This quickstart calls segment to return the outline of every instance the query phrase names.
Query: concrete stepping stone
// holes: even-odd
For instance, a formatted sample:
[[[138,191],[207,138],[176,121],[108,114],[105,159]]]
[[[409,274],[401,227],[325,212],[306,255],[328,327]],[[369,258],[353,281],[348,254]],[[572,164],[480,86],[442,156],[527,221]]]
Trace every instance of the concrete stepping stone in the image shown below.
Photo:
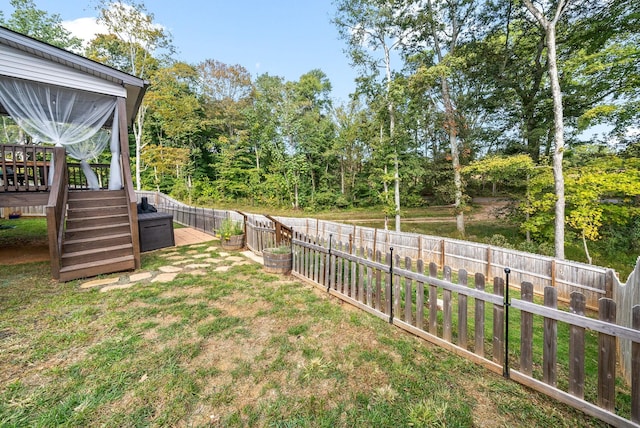
[[[194,270],[187,272],[188,274],[196,276],[203,276],[207,274],[208,273],[204,271],[199,269],[195,269],[197,270]]]
[[[204,251],[207,252],[218,251],[219,249],[219,247],[216,247],[210,246]]]
[[[100,292],[106,292],[114,290],[126,289],[130,288],[135,284],[131,283],[127,283],[123,284],[109,285],[100,289]]]
[[[99,279],[90,281],[83,283],[80,287],[81,289],[85,289],[94,287],[98,287],[113,284],[118,282],[120,278],[102,278],[104,279]]]
[[[202,262],[211,263],[219,263],[223,261],[223,259],[215,258],[209,258],[202,260]]]
[[[162,266],[158,268],[159,271],[165,273],[174,273],[182,271],[182,269],[183,268],[171,265],[169,265],[167,266]]]
[[[198,269],[207,268],[211,265],[203,263],[195,263],[193,264],[185,265],[184,268],[187,269]]]
[[[172,252],[168,252],[161,255],[164,257],[169,257],[181,255],[180,254],[178,251],[170,251]]]
[[[226,257],[225,260],[233,262],[238,262],[247,260],[243,257],[237,256],[228,256],[230,257]]]
[[[165,259],[173,261],[179,260],[183,260],[187,258],[186,256],[178,255],[175,255],[171,256],[165,257]]]
[[[198,254],[201,252],[197,250],[189,250],[188,252],[187,250],[185,254],[191,255]]]
[[[133,274],[129,276],[129,281],[131,282],[135,282],[151,278],[153,273],[149,272],[140,272],[142,273]]]
[[[192,256],[195,259],[199,259],[206,258],[210,257],[210,254],[206,253],[202,253],[204,254],[196,254]]]
[[[208,244],[193,244],[195,245],[191,245],[188,247],[192,249],[195,248],[201,248],[206,246]]]
[[[163,273],[159,274],[154,278],[150,281],[153,283],[158,282],[169,282],[174,280],[177,275],[177,271],[173,273]]]
[[[226,272],[232,267],[227,265],[228,266],[220,266],[216,267],[215,271],[218,272]]]
[[[194,260],[190,258],[188,259],[186,259],[173,262],[172,265],[176,265],[176,266],[190,263],[194,263]]]
[[[226,252],[220,252],[218,253],[220,257],[227,257],[231,255],[230,253]]]

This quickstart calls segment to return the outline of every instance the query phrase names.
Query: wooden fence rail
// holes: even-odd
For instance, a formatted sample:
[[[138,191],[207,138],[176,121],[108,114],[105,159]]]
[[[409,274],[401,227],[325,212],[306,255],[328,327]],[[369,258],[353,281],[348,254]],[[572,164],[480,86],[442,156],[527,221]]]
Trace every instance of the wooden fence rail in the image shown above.
[[[304,234],[294,230],[292,243],[293,255],[293,275],[312,282],[329,293],[397,326],[494,371],[500,373],[615,426],[640,427],[640,304],[633,308],[637,324],[633,329],[615,325],[615,302],[606,298],[599,299],[600,320],[584,317],[586,296],[575,291],[570,298],[571,313],[557,309],[557,289],[549,286],[544,289],[544,305],[534,303],[533,283],[521,283],[521,299],[506,299],[504,275],[494,277],[491,289],[487,291],[485,274],[476,273],[471,279],[465,269],[455,271],[446,265],[439,278],[438,264],[399,256],[391,246],[386,252],[354,246],[352,241],[342,242]],[[616,389],[616,342],[621,339],[630,340],[636,353],[633,362],[630,399],[631,405],[616,415],[616,409],[625,393]],[[570,345],[567,368],[560,370],[567,360],[557,346],[559,322],[568,325]],[[518,316],[509,317],[509,308],[520,313],[519,327],[510,330],[522,333],[515,344],[520,346],[517,351],[506,334],[507,326]],[[587,373],[584,364],[585,346],[591,346],[597,355],[598,373]],[[585,341],[585,331],[597,332],[597,341]],[[585,400],[585,385],[598,387],[589,393],[595,400]],[[534,330],[534,319],[542,318],[542,329]],[[587,376],[594,376],[597,380],[587,382]],[[559,381],[560,372],[569,378]],[[533,367],[543,367],[540,374]]]

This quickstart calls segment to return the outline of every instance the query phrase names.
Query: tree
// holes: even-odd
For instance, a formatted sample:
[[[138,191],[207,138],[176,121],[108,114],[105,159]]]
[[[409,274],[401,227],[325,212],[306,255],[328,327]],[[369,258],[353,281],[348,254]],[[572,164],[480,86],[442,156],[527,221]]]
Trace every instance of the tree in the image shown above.
[[[556,30],[558,23],[568,5],[569,0],[558,0],[551,6],[552,16],[549,20],[545,15],[543,7],[538,8],[529,0],[523,0],[525,6],[538,22],[545,31],[546,39],[548,73],[550,77],[554,116],[554,144],[553,165],[555,196],[555,232],[554,236],[555,258],[564,259],[565,255],[564,249],[565,239],[565,188],[563,172],[564,132],[562,93],[560,85],[557,61]]]
[[[475,11],[475,2],[466,0],[447,1],[435,0],[415,0],[410,8],[406,8],[405,26],[411,30],[412,37],[408,52],[413,53],[420,53],[430,48],[433,67],[423,67],[418,73],[425,74],[423,78],[428,80],[435,78],[439,81],[442,110],[445,118],[444,127],[448,135],[454,177],[456,222],[458,233],[465,235],[464,215],[463,184],[461,175],[460,152],[460,114],[454,103],[454,97],[450,83],[450,76],[457,65],[456,52],[465,34],[466,26]]]
[[[126,62],[126,68],[121,70],[141,78],[148,78],[150,70],[148,69],[149,57],[163,49],[173,51],[170,34],[162,27],[153,22],[154,18],[153,14],[148,13],[144,4],[125,1],[121,1],[110,3],[106,0],[101,0],[98,6],[99,15],[98,22],[104,25],[109,31],[108,36],[116,36],[118,43],[119,52],[125,54]],[[139,109],[133,127],[135,142],[135,154],[136,186],[137,190],[141,190],[141,164],[142,136],[147,106],[143,103]]]
[[[14,10],[10,18],[6,22],[0,11],[0,24],[15,31],[61,48],[75,52],[79,52],[82,47],[82,40],[72,36],[70,32],[64,28],[59,14],[54,14],[50,15],[46,12],[37,8],[35,4],[32,0],[10,0],[10,3]]]
[[[365,76],[372,74],[377,74],[377,67],[383,68],[385,75],[385,93],[388,118],[388,143],[392,149],[395,213],[395,230],[401,231],[400,194],[399,153],[398,143],[395,139],[396,116],[392,86],[393,74],[391,63],[392,52],[400,48],[406,37],[406,30],[398,25],[397,16],[402,6],[401,2],[388,2],[380,0],[339,0],[337,4],[337,11],[334,21],[342,38],[347,41],[348,47],[347,52],[354,64],[362,68],[365,72]],[[381,58],[374,57],[372,52],[381,51]],[[387,167],[385,163],[385,176]]]

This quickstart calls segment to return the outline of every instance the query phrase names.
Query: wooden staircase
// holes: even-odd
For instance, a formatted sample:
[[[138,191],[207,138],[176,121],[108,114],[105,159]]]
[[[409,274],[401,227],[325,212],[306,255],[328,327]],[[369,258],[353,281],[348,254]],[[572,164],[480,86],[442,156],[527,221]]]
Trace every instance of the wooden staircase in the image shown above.
[[[109,191],[105,190],[91,191],[84,190],[80,191],[69,191],[66,225],[63,241],[60,274],[59,281],[65,281],[102,274],[135,269],[134,249],[129,218],[127,197],[124,190]]]

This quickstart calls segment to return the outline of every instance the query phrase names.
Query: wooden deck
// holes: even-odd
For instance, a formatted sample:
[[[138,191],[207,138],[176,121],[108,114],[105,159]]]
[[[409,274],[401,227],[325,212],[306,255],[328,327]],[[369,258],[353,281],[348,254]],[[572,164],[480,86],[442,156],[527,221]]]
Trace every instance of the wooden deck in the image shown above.
[[[182,246],[208,242],[217,239],[211,235],[201,231],[191,228],[180,228],[174,230],[174,234],[176,246]]]

